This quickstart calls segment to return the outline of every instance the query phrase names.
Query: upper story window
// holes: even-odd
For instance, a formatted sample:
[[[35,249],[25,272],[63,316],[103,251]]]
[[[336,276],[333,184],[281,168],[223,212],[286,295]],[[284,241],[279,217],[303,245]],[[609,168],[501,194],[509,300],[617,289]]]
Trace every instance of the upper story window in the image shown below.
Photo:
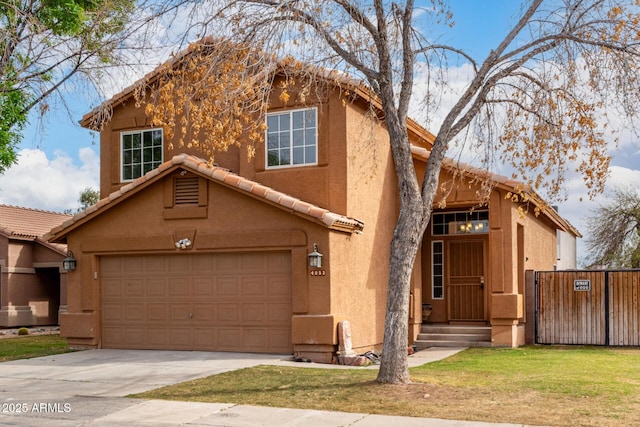
[[[163,134],[162,129],[154,129],[150,130],[126,132],[121,133],[121,181],[129,181],[138,178],[150,171],[156,168],[162,163],[163,151]]]
[[[268,114],[267,118],[267,168],[272,168],[305,165],[317,165],[317,109],[311,108]]]
[[[489,231],[489,213],[485,210],[480,211],[452,212],[434,213],[432,216],[432,235],[450,235],[473,234],[487,234]]]

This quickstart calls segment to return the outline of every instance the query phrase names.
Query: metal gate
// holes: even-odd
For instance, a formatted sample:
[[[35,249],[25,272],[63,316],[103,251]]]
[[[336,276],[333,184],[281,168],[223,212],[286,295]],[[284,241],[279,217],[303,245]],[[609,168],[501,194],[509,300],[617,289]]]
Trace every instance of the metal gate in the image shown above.
[[[535,331],[537,344],[571,344],[625,346],[640,346],[640,270],[595,270],[593,271],[549,271],[536,273],[535,294],[536,320]]]

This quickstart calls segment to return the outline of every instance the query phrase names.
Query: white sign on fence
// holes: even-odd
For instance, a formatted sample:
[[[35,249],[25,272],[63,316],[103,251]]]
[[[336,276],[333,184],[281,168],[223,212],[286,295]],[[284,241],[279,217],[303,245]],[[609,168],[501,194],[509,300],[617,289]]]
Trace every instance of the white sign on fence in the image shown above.
[[[591,280],[574,280],[574,291],[591,291]]]

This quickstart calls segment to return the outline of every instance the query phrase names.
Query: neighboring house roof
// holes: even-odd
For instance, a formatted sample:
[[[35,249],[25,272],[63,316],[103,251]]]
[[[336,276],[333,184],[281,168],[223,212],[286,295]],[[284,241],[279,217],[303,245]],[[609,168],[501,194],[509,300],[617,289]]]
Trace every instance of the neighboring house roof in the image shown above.
[[[521,192],[530,196],[530,201],[536,206],[540,208],[541,215],[546,217],[560,229],[573,234],[577,237],[582,237],[581,233],[571,224],[559,215],[557,211],[546,203],[533,189],[521,182],[468,164],[451,159],[445,158],[443,165],[443,169],[453,172],[461,173],[473,179],[478,178],[489,182],[496,187],[517,194]],[[427,149],[420,147],[412,146],[411,150],[414,157],[427,162],[430,153]]]
[[[44,244],[61,253],[66,253],[66,245],[51,245],[41,237],[47,233],[53,228],[61,224],[72,217],[72,215],[21,207],[0,204],[0,232],[11,239],[35,241]]]
[[[61,242],[68,233],[74,229],[133,195],[151,183],[155,182],[179,168],[187,170],[210,179],[215,182],[261,201],[272,205],[309,220],[325,226],[330,229],[350,233],[361,233],[364,227],[364,223],[356,219],[344,216],[301,200],[235,174],[224,168],[208,165],[207,161],[191,155],[180,154],[139,178],[122,187],[83,212],[76,215],[50,231],[44,238],[51,242]]]

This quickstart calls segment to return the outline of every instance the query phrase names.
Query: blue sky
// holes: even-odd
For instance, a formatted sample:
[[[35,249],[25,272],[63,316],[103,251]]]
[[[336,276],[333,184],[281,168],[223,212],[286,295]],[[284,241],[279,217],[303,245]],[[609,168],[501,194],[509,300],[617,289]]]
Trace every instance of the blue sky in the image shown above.
[[[50,113],[43,119],[38,119],[34,114],[24,134],[24,138],[19,148],[19,164],[6,171],[4,175],[0,175],[0,203],[57,211],[78,208],[77,199],[83,188],[90,187],[97,189],[99,185],[99,141],[97,135],[80,127],[77,122],[101,100],[97,94],[90,100],[84,95],[70,94],[65,100],[69,108],[69,112],[53,103]],[[517,17],[520,7],[519,1],[511,0],[452,0],[450,4],[454,14],[455,27],[438,41],[465,49],[480,61],[502,40]],[[639,144],[627,139],[613,156],[611,183],[617,184],[640,181]],[[599,201],[606,201],[606,193],[595,202],[584,201],[586,192],[576,177],[568,181],[569,199],[560,205],[560,213],[586,235],[584,219],[589,210]],[[133,83],[133,79],[121,82],[124,88]],[[579,256],[583,245],[579,243]]]

